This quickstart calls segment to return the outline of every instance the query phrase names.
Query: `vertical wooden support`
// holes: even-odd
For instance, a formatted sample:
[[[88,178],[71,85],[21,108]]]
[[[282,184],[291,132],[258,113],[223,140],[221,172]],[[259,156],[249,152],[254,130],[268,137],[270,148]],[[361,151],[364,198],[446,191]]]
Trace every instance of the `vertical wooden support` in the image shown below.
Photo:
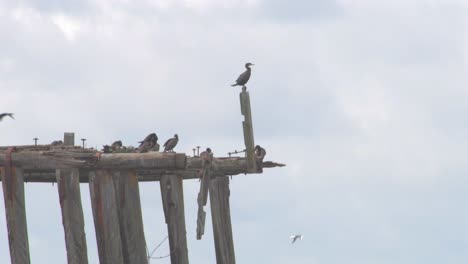
[[[68,264],[84,264],[88,263],[86,239],[84,224],[84,219],[82,207],[79,180],[79,169],[57,169],[56,174],[60,204],[62,212],[62,219],[65,235]]]
[[[248,172],[257,172],[257,166],[255,158],[254,149],[255,146],[254,139],[253,127],[251,109],[249,92],[243,89],[243,90],[240,94],[241,113],[244,115],[243,128],[244,137],[244,141],[246,149],[246,155],[248,170]]]
[[[101,264],[122,264],[124,263],[122,251],[118,212],[115,189],[111,172],[107,170],[99,170],[90,173],[89,180],[90,191],[93,214],[98,247],[99,259]]]
[[[170,243],[171,262],[173,264],[189,264],[188,255],[185,220],[184,211],[183,190],[182,177],[178,175],[163,175],[160,180],[161,192],[164,212],[166,221],[168,227],[169,245]]]
[[[23,169],[11,166],[1,167],[1,176],[3,188],[8,234],[10,254],[12,264],[26,264],[30,263],[30,259],[28,238],[26,217],[25,204],[24,186]]]
[[[56,169],[56,175],[59,197],[62,214],[62,219],[65,235],[68,264],[84,264],[88,263],[86,239],[84,224],[84,219],[82,207],[79,180],[79,169]],[[64,133],[64,145],[74,145],[74,133]]]
[[[217,264],[235,264],[235,259],[234,246],[231,221],[229,197],[230,195],[229,184],[229,180],[228,176],[221,176],[211,180],[210,189],[210,199],[212,219],[214,238],[216,254]]]
[[[203,209],[207,202],[209,188],[212,175],[212,171],[211,170],[212,166],[213,154],[203,157],[202,156],[203,161],[201,175],[201,180],[200,189],[197,200],[198,205],[197,224],[197,240],[201,240],[202,236],[204,235],[205,227],[206,212]]]
[[[127,264],[139,264],[148,263],[146,248],[146,245],[143,224],[139,190],[138,177],[134,171],[123,171],[119,172],[115,172],[113,177],[116,191],[116,196],[118,207],[121,240],[123,253],[124,263]]]

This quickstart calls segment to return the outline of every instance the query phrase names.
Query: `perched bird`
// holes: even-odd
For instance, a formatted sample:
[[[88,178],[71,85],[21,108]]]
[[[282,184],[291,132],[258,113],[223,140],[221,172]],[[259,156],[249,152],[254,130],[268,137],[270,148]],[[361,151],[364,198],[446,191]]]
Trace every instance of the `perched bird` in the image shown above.
[[[266,150],[259,145],[256,145],[256,147],[254,149],[255,156],[258,161],[263,161],[263,160],[266,155]]]
[[[292,244],[296,242],[299,238],[301,241],[303,237],[304,236],[299,234],[297,235],[292,235],[291,234],[290,239],[292,239],[292,243],[291,241]]]
[[[111,151],[114,152],[121,149],[122,147],[122,141],[118,140],[118,141],[113,142],[110,147]]]
[[[173,151],[173,149],[177,144],[179,139],[177,134],[175,134],[173,138],[168,139],[163,146],[164,146],[164,152],[171,151]]]
[[[15,114],[12,113],[4,113],[0,114],[0,120],[1,122],[3,118],[7,116],[8,116],[13,119],[14,119],[13,115]]]
[[[211,162],[211,160],[213,156],[212,152],[210,148],[207,148],[206,150],[199,154],[200,158],[204,161],[202,162],[208,161],[206,162]]]
[[[61,140],[58,140],[54,141],[49,145],[54,146],[59,146],[63,144],[63,141]]]
[[[103,145],[103,147],[102,152],[105,153],[111,153],[112,152],[110,146],[108,145]]]
[[[251,74],[251,70],[250,66],[251,66],[255,65],[251,63],[246,63],[245,65],[246,71],[240,75],[236,81],[236,83],[231,85],[232,86],[242,86],[245,90],[245,84],[249,81]]]
[[[155,133],[151,133],[142,141],[139,142],[140,144],[136,152],[141,153],[145,153],[150,151],[154,151],[154,148],[157,146],[158,151],[159,149],[159,144],[157,144],[158,137],[157,136]]]

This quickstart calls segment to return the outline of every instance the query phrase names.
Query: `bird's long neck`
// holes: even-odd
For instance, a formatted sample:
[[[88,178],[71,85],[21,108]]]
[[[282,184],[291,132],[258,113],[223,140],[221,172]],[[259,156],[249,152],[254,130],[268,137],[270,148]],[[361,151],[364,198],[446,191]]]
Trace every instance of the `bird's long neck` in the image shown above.
[[[246,67],[247,71],[251,71],[251,69],[249,65],[244,66]]]

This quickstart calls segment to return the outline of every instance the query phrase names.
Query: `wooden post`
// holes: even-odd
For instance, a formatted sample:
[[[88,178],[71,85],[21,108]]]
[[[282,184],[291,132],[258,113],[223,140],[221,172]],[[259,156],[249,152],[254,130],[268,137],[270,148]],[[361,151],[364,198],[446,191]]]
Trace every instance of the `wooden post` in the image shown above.
[[[228,176],[221,176],[211,180],[210,191],[210,199],[212,219],[214,238],[216,254],[217,264],[235,264],[235,259],[234,246],[231,221],[229,197],[230,195],[229,184],[229,180]]]
[[[120,227],[120,231],[124,262],[126,264],[139,264],[148,263],[146,243],[145,239],[142,216],[139,189],[138,178],[135,171],[125,171],[115,172],[113,176],[116,192],[116,196],[118,207]]]
[[[1,175],[3,188],[8,234],[10,254],[12,264],[26,264],[30,263],[30,259],[28,238],[25,205],[25,203],[23,169],[10,166],[1,167]]]
[[[243,125],[244,141],[246,149],[245,151],[247,162],[248,172],[253,172],[251,173],[257,172],[257,168],[254,151],[254,145],[255,147],[254,138],[253,127],[249,93],[244,88],[240,95],[241,112],[244,117]]]
[[[183,190],[182,177],[178,175],[163,175],[160,180],[161,191],[162,199],[166,222],[168,227],[168,232],[170,248],[171,260],[171,264],[189,264],[188,255],[185,220],[184,211]]]
[[[111,172],[107,170],[99,170],[90,173],[89,179],[90,193],[96,234],[98,249],[100,264],[122,264],[124,263],[122,251],[120,231],[118,212],[115,189]]]
[[[197,224],[197,240],[201,240],[202,236],[204,235],[205,227],[206,212],[203,209],[207,202],[209,188],[212,175],[212,170],[211,172],[213,158],[213,154],[203,157],[203,163],[201,173],[201,178],[200,189],[197,200],[198,205]]]
[[[56,169],[56,177],[58,189],[60,204],[62,212],[62,219],[65,235],[68,264],[84,264],[88,263],[86,237],[84,227],[84,219],[82,207],[79,180],[79,169]],[[64,145],[74,145],[74,133],[64,133]]]

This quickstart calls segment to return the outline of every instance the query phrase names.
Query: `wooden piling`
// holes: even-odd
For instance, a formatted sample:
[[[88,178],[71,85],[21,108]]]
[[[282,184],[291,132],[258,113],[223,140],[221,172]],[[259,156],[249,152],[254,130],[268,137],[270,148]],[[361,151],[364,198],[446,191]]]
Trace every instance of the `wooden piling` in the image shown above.
[[[28,238],[26,217],[23,173],[23,169],[11,166],[1,167],[1,174],[5,206],[8,234],[10,254],[12,264],[26,264],[30,263],[30,258]]]
[[[95,172],[91,172],[89,176],[89,183],[92,207],[94,221],[98,248],[99,258],[101,264],[122,264],[124,263],[122,251],[120,231],[119,216],[116,199],[116,193],[111,172],[107,170],[96,170]]]
[[[148,263],[146,248],[146,244],[143,225],[141,206],[139,189],[138,178],[134,171],[124,170],[126,171],[115,172],[113,176],[116,192],[116,196],[118,207],[120,227],[120,232],[122,244],[123,256],[125,264],[141,264]]]
[[[204,211],[204,207],[207,203],[208,193],[211,179],[212,175],[212,167],[213,155],[206,154],[203,158],[203,163],[201,173],[200,185],[200,189],[197,200],[198,205],[197,222],[197,227],[196,231],[197,235],[197,240],[201,240],[202,236],[204,235],[205,227],[206,212]]]
[[[86,238],[84,226],[84,219],[82,207],[79,180],[79,169],[57,169],[56,174],[59,197],[62,214],[62,219],[65,235],[68,264],[84,264],[88,263]]]
[[[235,255],[231,221],[229,197],[230,195],[229,184],[229,180],[228,176],[222,176],[211,180],[210,189],[210,200],[212,219],[214,238],[217,264],[235,264]]]
[[[254,136],[251,109],[249,92],[243,89],[243,90],[240,94],[241,114],[244,115],[243,128],[244,137],[244,141],[246,149],[245,153],[246,153],[248,172],[253,173],[257,172],[257,166],[255,158],[254,149],[255,144],[254,141]]]
[[[184,211],[183,190],[182,177],[177,175],[163,175],[160,180],[161,193],[166,222],[168,227],[168,232],[170,249],[171,264],[189,264],[186,234],[185,218]]]

